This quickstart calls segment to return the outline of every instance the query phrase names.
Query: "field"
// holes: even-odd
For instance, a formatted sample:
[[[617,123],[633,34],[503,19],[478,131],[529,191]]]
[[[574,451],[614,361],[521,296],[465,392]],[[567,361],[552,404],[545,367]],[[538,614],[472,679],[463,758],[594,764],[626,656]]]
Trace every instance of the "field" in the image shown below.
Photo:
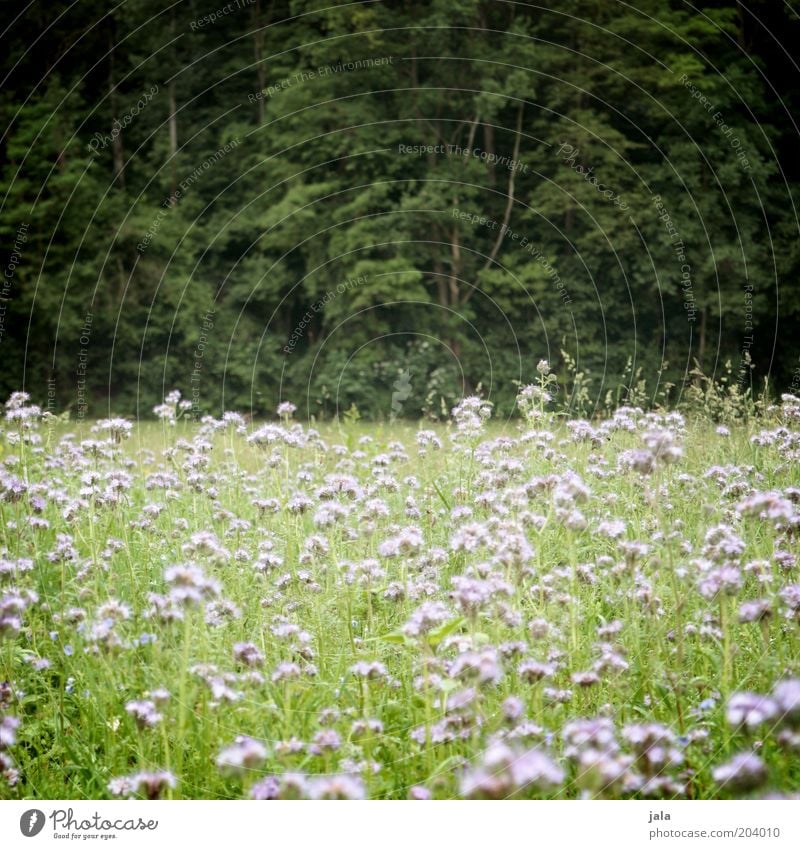
[[[249,423],[235,413],[197,423],[183,421],[177,394],[156,410],[162,421],[138,424],[115,418],[77,429],[48,419],[20,393],[6,403],[0,484],[3,548],[0,564],[0,751],[0,798],[53,798],[718,798],[791,795],[800,785],[800,587],[797,564],[800,517],[800,401],[790,395],[758,416],[724,424],[698,415],[624,407],[602,420],[569,420],[546,412],[548,377],[543,369],[541,385],[522,391],[522,418],[495,424],[485,401],[465,399],[446,425],[331,425],[317,429],[293,422],[291,404],[271,423]]]

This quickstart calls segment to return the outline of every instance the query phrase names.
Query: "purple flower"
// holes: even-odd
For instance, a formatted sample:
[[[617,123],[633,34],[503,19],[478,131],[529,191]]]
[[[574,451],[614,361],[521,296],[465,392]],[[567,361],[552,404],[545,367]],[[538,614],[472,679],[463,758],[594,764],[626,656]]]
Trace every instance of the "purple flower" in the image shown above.
[[[712,773],[714,780],[724,788],[736,791],[746,791],[754,789],[762,785],[767,780],[767,770],[763,761],[756,755],[750,752],[744,752],[734,756],[730,761],[715,768]]]
[[[465,652],[458,655],[449,668],[449,675],[453,678],[476,679],[479,683],[496,684],[503,678],[503,670],[496,649],[488,648],[478,652]]]
[[[233,651],[234,659],[246,666],[253,667],[260,667],[264,665],[265,660],[264,656],[254,644],[249,642],[239,642],[234,644]]]
[[[281,681],[286,681],[300,678],[302,671],[298,664],[284,661],[279,664],[274,671],[271,677],[272,683],[277,683]]]
[[[0,751],[8,748],[12,746],[16,743],[16,731],[20,724],[19,719],[12,716],[4,716],[0,722]]]
[[[403,628],[403,632],[408,636],[415,637],[423,636],[449,619],[450,611],[443,603],[435,601],[426,601],[416,609]]]
[[[154,701],[142,700],[140,701],[129,701],[126,705],[126,711],[134,718],[139,729],[143,729],[152,728],[162,720],[162,715],[158,713]]]
[[[699,583],[699,591],[706,599],[711,599],[719,595],[735,595],[744,583],[740,568],[733,566],[724,566],[717,569],[712,570],[702,577]]]
[[[523,680],[529,683],[535,683],[545,678],[550,678],[555,674],[556,668],[556,664],[542,662],[532,659],[526,659],[519,664],[517,669],[518,673]]]
[[[386,678],[388,673],[385,665],[378,661],[359,661],[350,668],[351,673],[355,676],[367,680],[372,680]]]
[[[268,776],[252,786],[249,795],[250,799],[255,800],[274,800],[280,798],[280,780],[275,776]]]
[[[683,755],[677,747],[677,741],[673,732],[667,727],[657,723],[633,724],[625,726],[622,732],[623,739],[631,746],[637,757],[637,764],[648,777],[668,767],[679,766],[683,761]]]
[[[574,673],[570,676],[573,683],[581,687],[586,688],[590,687],[599,683],[600,679],[599,675],[593,671],[583,671]]]
[[[163,771],[155,772],[142,772],[129,776],[120,777],[111,779],[108,786],[111,795],[128,797],[135,795],[142,795],[149,800],[157,800],[166,789],[174,789],[177,785],[177,780],[171,772]]]
[[[222,770],[230,772],[244,772],[255,768],[261,765],[267,757],[267,750],[263,743],[248,736],[238,736],[232,745],[222,750],[217,757],[216,764]]]
[[[366,793],[363,782],[357,777],[346,775],[339,775],[322,778],[314,778],[309,781],[309,798],[320,800],[362,800],[366,798]]]
[[[772,698],[749,692],[734,693],[728,701],[726,718],[731,726],[738,727],[744,726],[748,729],[754,728],[774,718],[778,712],[778,707]]]
[[[800,725],[800,679],[785,679],[776,685],[773,691],[773,695],[782,719],[795,726]]]
[[[421,785],[414,785],[409,790],[408,796],[409,800],[428,800],[432,799],[432,794],[429,789]]]
[[[580,752],[577,759],[577,771],[576,784],[592,796],[615,796],[624,791],[627,780],[637,780],[631,768],[633,757],[592,748]]]
[[[535,749],[519,752],[503,743],[496,743],[486,750],[478,766],[465,772],[460,780],[460,795],[465,798],[502,799],[510,796],[517,792],[530,789],[544,793],[557,787],[564,781],[564,771],[545,754]]]
[[[784,587],[780,592],[780,596],[787,608],[787,618],[793,618],[800,619],[800,584],[792,584]]]
[[[615,734],[614,723],[604,716],[591,719],[578,719],[567,722],[562,729],[562,734],[565,744],[565,754],[571,758],[575,758],[583,751],[590,749],[614,753],[619,749]]]
[[[524,705],[522,701],[515,696],[510,696],[502,702],[501,709],[504,719],[509,722],[516,722],[524,714]]]
[[[769,599],[760,599],[753,601],[745,602],[740,605],[738,617],[740,623],[748,623],[759,622],[764,620],[771,616],[772,612],[772,607]]]
[[[327,751],[332,752],[338,750],[341,745],[341,737],[334,729],[322,729],[315,734],[311,744],[307,747],[310,753],[319,755]]]

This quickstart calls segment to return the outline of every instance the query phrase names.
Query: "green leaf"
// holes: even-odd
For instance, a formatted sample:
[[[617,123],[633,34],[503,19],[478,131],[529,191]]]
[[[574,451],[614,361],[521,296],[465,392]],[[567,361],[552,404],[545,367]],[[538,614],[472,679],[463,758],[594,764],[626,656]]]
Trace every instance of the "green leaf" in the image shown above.
[[[444,505],[448,510],[452,509],[450,503],[443,493],[436,480],[432,480],[431,482],[437,494],[438,494]]]
[[[375,638],[390,643],[402,645],[413,645],[414,642],[412,638],[399,631],[395,631]]]
[[[466,621],[462,616],[448,621],[430,632],[427,637],[427,642],[433,647],[438,646],[445,638],[459,629]]]

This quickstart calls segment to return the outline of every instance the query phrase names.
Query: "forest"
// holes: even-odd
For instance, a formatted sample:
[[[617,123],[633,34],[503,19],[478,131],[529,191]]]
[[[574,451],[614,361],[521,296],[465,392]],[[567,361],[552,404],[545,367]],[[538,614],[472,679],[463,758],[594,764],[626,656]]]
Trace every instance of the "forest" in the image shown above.
[[[190,401],[195,417],[236,409],[260,416],[291,399],[302,417],[441,418],[460,397],[477,392],[507,415],[541,359],[551,362],[574,411],[589,415],[628,400],[644,405],[677,405],[701,373],[747,395],[800,386],[798,213],[798,16],[789,3],[563,0],[549,7],[507,0],[332,2],[325,0],[190,2],[53,0],[21,8],[8,4],[2,54],[0,181],[3,274],[0,295],[1,391],[24,390],[48,411],[80,419],[113,413],[145,417],[174,388]]]

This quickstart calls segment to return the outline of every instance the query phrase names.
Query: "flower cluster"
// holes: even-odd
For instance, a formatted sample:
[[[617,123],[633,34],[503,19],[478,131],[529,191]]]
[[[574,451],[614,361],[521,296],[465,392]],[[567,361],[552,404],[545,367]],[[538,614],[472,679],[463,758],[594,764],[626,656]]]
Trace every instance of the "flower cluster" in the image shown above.
[[[61,719],[86,761],[79,771],[113,796],[153,799],[189,794],[260,799],[463,798],[689,798],[786,790],[800,746],[800,686],[798,670],[800,495],[791,464],[800,447],[800,400],[785,399],[752,430],[740,423],[716,430],[677,413],[622,406],[607,418],[561,420],[550,411],[557,384],[545,361],[517,399],[523,417],[505,425],[492,420],[492,404],[474,395],[455,405],[450,425],[430,424],[405,438],[404,428],[362,430],[301,424],[294,404],[283,400],[269,422],[231,412],[175,427],[189,408],[176,390],[155,409],[157,425],[110,418],[71,433],[60,423],[41,440],[41,411],[21,392],[6,403],[0,462],[0,783],[7,795],[28,796],[35,785],[57,792],[40,759]]]

